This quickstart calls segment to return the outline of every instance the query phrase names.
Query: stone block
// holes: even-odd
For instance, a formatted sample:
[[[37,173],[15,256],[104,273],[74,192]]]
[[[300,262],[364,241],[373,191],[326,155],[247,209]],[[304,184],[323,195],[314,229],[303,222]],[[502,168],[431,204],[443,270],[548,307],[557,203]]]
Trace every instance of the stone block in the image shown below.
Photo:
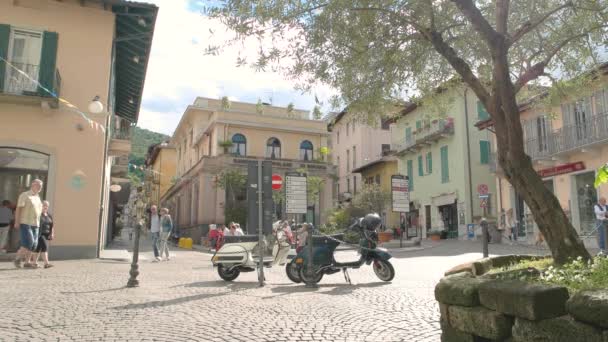
[[[443,325],[443,323],[447,323],[449,322],[448,315],[448,311],[449,307],[447,304],[439,303],[440,313],[440,321]]]
[[[595,290],[593,291],[584,291],[576,294],[566,303],[567,312],[577,320],[598,326],[608,330],[608,290]]]
[[[608,342],[608,330],[607,330],[603,332],[603,342]]]
[[[563,316],[561,317],[538,321],[531,321],[519,318],[516,318],[513,328],[513,342],[527,342],[531,341],[538,342],[602,342],[602,332],[593,326],[578,322],[569,316]]]
[[[528,255],[506,255],[500,256],[492,257],[492,268],[499,268],[509,266],[520,262],[524,260],[537,260],[546,258],[542,256]]]
[[[492,269],[493,265],[492,259],[490,258],[486,258],[473,262],[472,267],[473,271],[473,275],[477,276],[482,275],[488,272]]]
[[[569,296],[567,289],[564,287],[528,283],[516,280],[494,280],[480,284],[479,289],[479,296],[481,305],[485,307],[505,314],[527,319],[528,320],[538,320],[563,316],[566,312],[565,306]]]
[[[448,309],[448,317],[450,326],[463,332],[476,335],[487,339],[498,340],[506,340],[511,334],[511,330],[513,323],[512,318],[497,312],[481,307],[450,306]]]
[[[442,326],[441,342],[477,342],[474,335],[463,332],[451,327],[447,324]]]
[[[469,306],[475,306],[479,305],[478,289],[480,284],[489,280],[479,278],[450,276],[442,279],[435,287],[435,297],[438,302],[452,305]]]
[[[462,264],[454,267],[444,273],[445,276],[454,275],[462,273],[464,273],[468,274],[472,276],[472,275],[474,271],[472,262]]]

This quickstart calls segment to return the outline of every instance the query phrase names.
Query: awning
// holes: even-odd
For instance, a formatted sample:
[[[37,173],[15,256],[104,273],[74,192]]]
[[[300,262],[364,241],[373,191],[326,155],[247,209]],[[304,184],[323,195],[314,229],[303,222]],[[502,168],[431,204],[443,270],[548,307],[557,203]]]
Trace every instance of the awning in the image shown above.
[[[458,198],[457,194],[455,193],[450,193],[448,194],[444,194],[439,196],[433,197],[431,203],[435,206],[440,206],[454,204]]]

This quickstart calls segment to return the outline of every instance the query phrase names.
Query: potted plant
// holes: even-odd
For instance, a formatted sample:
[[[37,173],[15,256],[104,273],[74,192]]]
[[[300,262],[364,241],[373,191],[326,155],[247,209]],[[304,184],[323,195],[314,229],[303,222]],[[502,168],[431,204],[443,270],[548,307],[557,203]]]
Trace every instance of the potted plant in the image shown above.
[[[429,232],[428,235],[431,239],[433,241],[438,241],[441,239],[442,231],[438,230],[433,230]]]
[[[229,153],[229,149],[233,146],[233,142],[229,140],[224,140],[226,141],[220,141],[218,144],[219,146],[223,148],[224,154],[228,154]]]

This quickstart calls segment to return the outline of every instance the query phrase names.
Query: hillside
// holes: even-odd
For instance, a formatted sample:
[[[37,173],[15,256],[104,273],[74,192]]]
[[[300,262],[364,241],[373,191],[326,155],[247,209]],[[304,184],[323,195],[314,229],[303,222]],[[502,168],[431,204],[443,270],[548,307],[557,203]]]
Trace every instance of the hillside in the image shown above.
[[[146,129],[141,128],[137,127],[133,127],[132,138],[132,149],[129,158],[129,164],[136,166],[140,166],[144,164],[148,147],[171,138],[169,136],[151,131]],[[133,167],[129,167],[129,172],[131,177],[135,176],[141,180],[143,177],[143,172]]]

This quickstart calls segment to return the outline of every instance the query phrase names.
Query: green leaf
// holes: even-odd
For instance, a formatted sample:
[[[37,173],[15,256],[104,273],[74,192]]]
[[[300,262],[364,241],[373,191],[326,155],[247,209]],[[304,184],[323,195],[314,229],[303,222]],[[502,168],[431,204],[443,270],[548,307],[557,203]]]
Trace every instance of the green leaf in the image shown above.
[[[597,189],[601,184],[608,183],[608,164],[599,168],[597,171],[596,179],[595,180],[594,185]]]

